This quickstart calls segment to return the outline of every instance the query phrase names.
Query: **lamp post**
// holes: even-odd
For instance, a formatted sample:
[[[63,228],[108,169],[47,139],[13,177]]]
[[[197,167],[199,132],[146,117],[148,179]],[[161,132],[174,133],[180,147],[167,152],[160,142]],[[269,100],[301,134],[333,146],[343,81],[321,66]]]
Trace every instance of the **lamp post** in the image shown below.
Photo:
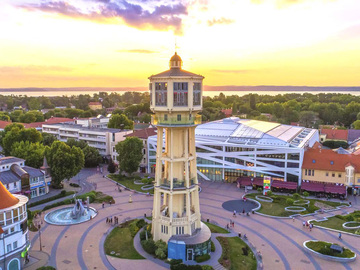
[[[38,224],[39,239],[40,245],[40,251],[42,251],[41,235],[41,224]]]

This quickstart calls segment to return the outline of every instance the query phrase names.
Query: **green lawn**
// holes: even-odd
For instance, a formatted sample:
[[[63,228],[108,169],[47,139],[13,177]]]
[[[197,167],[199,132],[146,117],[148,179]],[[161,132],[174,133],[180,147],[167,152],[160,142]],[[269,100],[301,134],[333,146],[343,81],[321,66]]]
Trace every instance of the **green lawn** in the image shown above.
[[[312,221],[313,224],[316,225],[328,228],[339,230],[345,232],[356,234],[360,234],[360,230],[355,230],[345,229],[342,227],[343,223],[350,221],[355,221],[360,222],[360,211],[354,211],[354,212],[347,215],[341,216],[342,215],[337,215],[333,217],[328,218],[328,220],[324,221]]]
[[[324,255],[335,256],[333,257],[349,258],[353,257],[355,254],[351,250],[344,247],[343,248],[343,253],[339,253],[330,249],[330,246],[334,243],[330,243],[321,241],[311,241],[307,243],[306,242],[306,246],[311,249]]]
[[[285,211],[285,207],[290,206],[297,206],[293,204],[289,205],[286,200],[290,198],[293,199],[291,196],[283,195],[272,195],[273,202],[267,202],[259,201],[261,208],[257,212],[273,216],[279,216],[286,217],[299,213],[293,212]],[[302,207],[306,208],[306,211],[300,212],[300,214],[306,214],[313,213],[320,208],[315,205],[315,203],[320,203],[329,206],[334,207],[342,205],[343,203],[336,202],[330,201],[311,199],[305,199],[310,201],[309,205],[303,205]],[[246,197],[251,198],[256,200],[255,196],[262,195],[259,193],[251,193],[246,195]]]
[[[107,237],[104,244],[105,254],[115,257],[127,259],[144,259],[135,249],[133,243],[133,238],[130,231],[130,224],[132,224],[128,221],[124,227],[115,227]],[[131,222],[136,222],[136,220]]]
[[[244,241],[237,237],[217,237],[222,247],[222,254],[220,260],[219,258],[219,263],[227,269],[234,270],[257,270],[257,262],[255,256],[251,250]],[[247,250],[248,254],[244,255],[243,248]]]
[[[225,229],[211,223],[206,222],[202,222],[208,226],[212,234],[213,233],[230,233]]]
[[[147,193],[148,191],[151,195],[152,194],[154,193],[154,189],[146,190],[142,190],[141,187],[145,185],[140,185],[134,184],[134,181],[137,180],[133,177],[129,177],[121,176],[117,174],[109,174],[108,177],[125,186],[130,189],[140,192]]]

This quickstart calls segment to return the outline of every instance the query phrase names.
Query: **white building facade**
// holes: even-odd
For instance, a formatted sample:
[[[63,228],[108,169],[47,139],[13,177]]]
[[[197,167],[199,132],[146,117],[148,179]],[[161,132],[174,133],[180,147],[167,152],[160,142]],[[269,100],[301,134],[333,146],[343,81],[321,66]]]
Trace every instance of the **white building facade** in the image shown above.
[[[234,117],[224,119],[199,125],[195,130],[198,176],[206,180],[217,181],[225,181],[232,182],[243,176],[256,177],[270,176],[274,179],[301,183],[301,171],[305,147],[311,147],[319,139],[318,130],[253,120],[241,119]],[[149,170],[152,170],[155,159],[155,151],[157,143],[156,136],[151,136],[148,141],[149,155]]]
[[[74,124],[56,124],[48,125],[44,124],[42,127],[42,131],[53,135],[59,140],[65,142],[71,138],[78,140],[85,141],[88,145],[97,149],[102,156],[113,156],[113,147],[116,142],[122,139],[124,135],[132,131],[127,130],[123,130],[110,128],[106,128],[84,127],[82,125]]]

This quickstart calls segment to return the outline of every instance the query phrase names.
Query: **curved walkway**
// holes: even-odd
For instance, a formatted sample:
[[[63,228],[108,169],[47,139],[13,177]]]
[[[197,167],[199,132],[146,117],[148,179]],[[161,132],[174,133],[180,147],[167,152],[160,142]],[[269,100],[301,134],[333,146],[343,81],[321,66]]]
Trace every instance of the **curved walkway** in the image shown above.
[[[234,233],[239,232],[247,235],[248,239],[262,255],[264,269],[360,269],[360,261],[349,263],[339,263],[326,261],[306,253],[302,248],[302,244],[305,240],[314,239],[332,242],[338,242],[337,233],[315,228],[311,231],[302,227],[302,222],[307,217],[297,217],[293,219],[276,219],[256,215],[232,217],[232,213],[222,209],[222,203],[229,200],[241,199],[243,192],[238,190],[234,184],[207,182],[201,182],[202,191],[200,195],[200,206],[203,219],[208,219],[224,227],[232,219],[235,223]],[[142,254],[148,260],[126,260],[104,255],[103,244],[107,233],[111,230],[111,226],[105,222],[106,218],[117,216],[120,221],[131,218],[151,215],[153,197],[127,191],[118,192],[117,185],[98,174],[94,174],[87,177],[87,182],[95,182],[98,190],[114,197],[116,203],[110,206],[106,205],[104,209],[98,204],[93,205],[99,212],[98,216],[89,222],[71,226],[57,226],[44,224],[41,235],[44,252],[51,256],[49,263],[59,269],[162,269],[168,269],[168,265],[160,265],[146,254]],[[357,237],[343,234],[341,244],[347,246],[356,252],[360,257],[360,242]],[[39,251],[39,243],[38,232],[29,232],[32,245],[31,252]],[[334,212],[313,215],[317,218],[346,212],[348,209],[340,209]],[[354,198],[352,210],[360,208],[360,204]],[[214,255],[210,261],[203,263],[215,262],[218,255]],[[130,193],[134,203],[128,203]],[[30,266],[26,269],[37,269]],[[219,245],[215,239],[215,245]]]

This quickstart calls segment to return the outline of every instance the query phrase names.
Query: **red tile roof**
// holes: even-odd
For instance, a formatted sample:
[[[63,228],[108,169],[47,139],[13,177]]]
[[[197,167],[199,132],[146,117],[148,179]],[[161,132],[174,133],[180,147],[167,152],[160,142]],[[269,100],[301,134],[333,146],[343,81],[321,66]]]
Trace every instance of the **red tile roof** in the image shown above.
[[[125,137],[137,137],[141,139],[147,139],[149,137],[157,134],[156,131],[158,129],[154,128],[144,128],[146,129],[137,130],[132,133],[125,135]]]
[[[4,121],[0,120],[0,129],[4,129],[7,125],[9,125],[13,123],[11,121],[7,122],[9,121]]]
[[[325,134],[326,135],[326,139],[331,140],[342,140],[347,141],[348,135],[348,130],[332,129],[321,129],[321,134]]]
[[[0,209],[4,209],[15,205],[19,202],[19,199],[15,197],[6,189],[4,185],[0,182],[0,199],[1,197],[0,204]]]
[[[231,116],[232,114],[232,109],[222,109],[221,112],[222,112],[227,116]]]
[[[98,102],[89,102],[88,105],[102,105],[102,103]]]
[[[311,148],[304,152],[303,169],[309,169],[331,171],[345,171],[345,167],[350,163],[354,167],[356,172],[360,172],[360,156],[351,154],[339,154],[330,149]]]
[[[41,128],[43,124],[54,124],[70,122],[74,122],[74,120],[69,118],[57,117],[52,117],[43,122],[38,122],[28,123],[24,123],[22,124],[26,127],[24,128]]]

